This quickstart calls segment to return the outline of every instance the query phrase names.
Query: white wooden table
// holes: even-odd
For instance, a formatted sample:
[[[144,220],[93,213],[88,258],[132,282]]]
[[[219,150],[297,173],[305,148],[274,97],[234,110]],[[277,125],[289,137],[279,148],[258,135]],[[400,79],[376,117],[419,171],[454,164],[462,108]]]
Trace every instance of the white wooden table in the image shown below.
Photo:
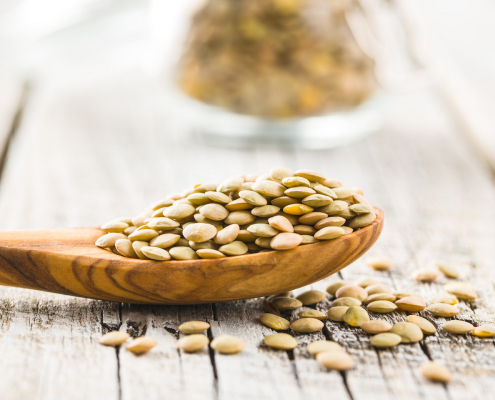
[[[373,272],[361,260],[313,288],[324,289],[331,280],[375,277],[398,289],[411,289],[424,293],[425,299],[438,292],[447,280],[441,276],[436,284],[417,284],[408,279],[416,269],[434,266],[434,260],[441,259],[458,263],[466,280],[473,283],[481,295],[476,303],[461,302],[458,318],[476,324],[495,323],[495,185],[490,172],[433,89],[396,98],[385,127],[373,137],[347,147],[325,151],[282,151],[276,148],[228,151],[195,144],[187,135],[187,122],[177,117],[153,81],[131,75],[108,82],[103,80],[70,85],[62,89],[48,85],[34,85],[24,93],[23,103],[19,85],[4,85],[0,95],[0,143],[6,150],[0,181],[0,229],[25,229],[97,225],[115,216],[138,213],[142,207],[166,194],[214,177],[216,181],[236,173],[261,173],[275,166],[316,169],[353,186],[361,186],[371,201],[386,212],[385,230],[370,254],[387,254],[397,262],[391,272]],[[272,332],[256,319],[262,311],[262,299],[196,306],[143,306],[99,301],[11,288],[0,288],[0,399],[130,399],[289,399],[328,398],[358,400],[381,399],[448,400],[491,399],[495,390],[495,340],[451,335],[442,330],[418,343],[379,351],[370,346],[369,337],[360,330],[328,321],[320,334],[294,334],[300,345],[293,352],[275,351],[262,346],[262,338]],[[210,322],[209,338],[228,333],[243,338],[247,344],[245,351],[232,357],[205,351],[190,355],[176,349],[177,325],[192,318]],[[323,370],[305,350],[307,342],[324,337],[339,342],[356,361],[353,369],[344,373]],[[129,332],[132,336],[149,335],[158,340],[158,346],[139,358],[124,350],[100,346],[97,341],[104,332],[117,329]],[[427,382],[419,372],[418,365],[430,359],[446,364],[454,374],[449,386]],[[393,322],[406,319],[404,311],[380,316]],[[420,313],[439,327],[445,320]],[[317,306],[326,312],[329,301]]]

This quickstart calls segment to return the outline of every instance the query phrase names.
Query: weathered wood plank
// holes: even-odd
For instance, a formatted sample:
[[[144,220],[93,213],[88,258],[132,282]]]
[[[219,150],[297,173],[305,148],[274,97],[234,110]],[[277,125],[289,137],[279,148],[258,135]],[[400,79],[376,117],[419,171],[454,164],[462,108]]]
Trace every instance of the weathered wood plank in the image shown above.
[[[146,335],[152,337],[158,341],[158,345],[146,355],[136,356],[123,348],[119,350],[120,373],[122,388],[122,399],[132,399],[144,397],[148,399],[161,399],[169,393],[178,398],[197,399],[215,399],[216,382],[210,358],[209,352],[206,348],[194,354],[188,354],[177,349],[176,343],[179,336],[178,325],[188,320],[213,320],[211,306],[207,305],[199,306],[143,306],[124,304],[122,312],[122,323],[121,331],[126,331],[134,337]]]
[[[20,116],[27,88],[23,82],[17,79],[4,79],[0,80],[0,174],[5,163],[8,146],[13,134]]]
[[[424,294],[425,300],[442,290],[442,285],[449,280],[442,277],[438,278],[438,284],[418,284],[411,280],[412,271],[427,267],[434,268],[435,259],[444,259],[464,264],[463,276],[476,286],[482,297],[476,304],[475,309],[480,308],[479,312],[472,312],[472,306],[464,302],[460,305],[462,312],[456,318],[470,320],[476,325],[495,321],[493,310],[493,274],[486,264],[495,256],[494,248],[485,244],[486,239],[493,243],[495,232],[491,224],[483,223],[484,218],[491,220],[495,215],[493,210],[483,210],[467,207],[471,197],[469,193],[457,189],[470,188],[489,203],[494,201],[494,192],[489,174],[472,155],[470,146],[462,146],[463,140],[455,136],[456,128],[445,123],[440,114],[434,114],[422,127],[419,121],[413,130],[406,126],[399,127],[396,134],[385,137],[380,135],[358,154],[364,167],[364,176],[376,186],[391,187],[388,191],[376,192],[377,204],[387,200],[386,215],[394,217],[387,220],[387,228],[373,251],[392,255],[398,264],[389,274],[385,274],[394,288],[409,288]],[[475,398],[494,389],[488,380],[495,375],[492,361],[495,356],[493,342],[462,336],[458,338],[441,331],[435,336],[427,337],[424,341],[424,356],[443,362],[454,371],[454,380],[448,387],[448,397],[453,398]],[[365,274],[376,277],[381,273],[373,273],[359,261],[341,273],[346,278],[357,278]],[[421,314],[440,325],[443,319],[433,317],[428,313]],[[383,356],[389,352],[379,351],[383,369],[387,364]],[[394,146],[398,151],[383,151],[384,146]],[[401,319],[396,312],[384,318]],[[424,107],[432,107],[431,100],[425,99]],[[418,363],[412,361],[407,363],[411,367]],[[425,393],[432,394],[430,387]],[[477,342],[474,347],[468,342]],[[420,377],[421,387],[425,385]]]
[[[106,302],[78,299],[72,297],[6,288],[1,290],[0,303],[0,397],[4,398],[53,400],[62,398],[81,399],[118,399],[117,363],[115,349],[99,345],[98,340],[102,333],[102,313],[110,306]]]
[[[389,274],[375,273],[359,262],[343,271],[345,277],[384,276],[394,288],[409,284],[408,277],[413,270],[443,258],[467,263],[463,270],[481,287],[482,297],[473,312],[466,308],[459,317],[480,321],[490,321],[494,305],[489,289],[495,280],[492,267],[495,226],[484,222],[493,220],[494,212],[489,206],[495,198],[495,191],[489,174],[460,136],[436,100],[428,94],[421,93],[401,99],[385,131],[360,143],[329,151],[282,151],[273,147],[244,151],[202,147],[184,135],[186,124],[165,107],[166,100],[146,83],[128,79],[126,83],[71,88],[64,92],[51,92],[48,88],[34,94],[8,161],[0,204],[1,228],[39,228],[96,224],[113,216],[136,213],[145,205],[169,192],[215,177],[219,180],[229,174],[265,171],[276,165],[313,168],[364,189],[369,199],[386,211],[386,228],[374,251],[393,256],[398,266]],[[164,393],[176,393],[189,399],[204,393],[205,399],[272,398],[297,398],[322,396],[330,390],[342,398],[362,399],[382,398],[471,399],[470,381],[480,388],[472,393],[486,396],[493,388],[492,341],[438,336],[427,338],[424,345],[410,345],[378,352],[370,347],[368,336],[355,329],[328,322],[324,334],[344,346],[355,359],[357,366],[345,374],[324,371],[304,351],[310,336],[296,335],[302,345],[292,355],[261,346],[263,337],[272,331],[256,322],[261,311],[260,299],[196,308],[125,306],[103,305],[91,313],[90,323],[61,308],[69,327],[97,332],[117,328],[141,335],[146,324],[146,334],[156,338],[160,344],[147,355],[136,357],[123,349],[110,361],[99,362],[96,369],[119,365],[122,398],[140,397],[163,398]],[[210,335],[233,334],[247,341],[246,351],[236,356],[179,353],[176,348],[177,324],[189,319],[204,319],[212,324]],[[426,382],[416,368],[429,357],[448,363],[455,375],[447,393],[443,386]],[[17,300],[24,291],[9,291],[1,296],[17,319],[14,326],[27,325],[32,312],[23,314]],[[30,385],[44,384],[49,394],[59,385],[36,371],[31,371]],[[65,368],[74,392],[81,387],[85,374],[74,368]],[[86,348],[81,353],[94,351],[99,360],[109,349],[98,346]],[[0,369],[19,368],[2,358]],[[106,388],[119,386],[116,372]],[[63,297],[56,296],[55,308],[64,302]],[[31,304],[42,294],[29,294]],[[397,313],[389,318],[403,319],[405,314]],[[476,373],[464,373],[469,365]],[[326,282],[314,286],[325,289]],[[93,304],[87,300],[77,300],[83,304]]]
[[[267,334],[273,333],[271,329],[264,326],[259,322],[258,317],[262,312],[262,301],[258,299],[251,300],[216,304],[216,320],[212,325],[213,338],[222,335],[231,335],[243,339],[246,343],[246,348],[238,356],[224,355],[215,352],[215,362],[218,375],[219,399],[250,399],[254,398],[265,399],[277,398],[282,399],[289,397],[300,399],[302,396],[297,378],[287,352],[270,349],[262,344],[263,337]]]

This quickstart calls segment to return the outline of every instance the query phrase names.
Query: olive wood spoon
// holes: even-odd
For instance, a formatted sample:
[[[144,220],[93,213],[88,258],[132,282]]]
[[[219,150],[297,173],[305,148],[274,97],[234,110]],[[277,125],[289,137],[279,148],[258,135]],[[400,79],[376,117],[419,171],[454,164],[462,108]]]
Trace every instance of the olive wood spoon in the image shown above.
[[[384,217],[381,210],[376,209],[377,218],[371,225],[337,239],[301,246],[291,250],[266,252],[226,258],[159,262],[121,257],[95,246],[95,240],[105,232],[97,228],[80,228],[0,232],[0,285],[31,289],[82,297],[123,302],[147,304],[186,304],[220,302],[265,296],[284,292],[316,282],[337,272],[360,257],[372,246],[379,236],[383,227]]]

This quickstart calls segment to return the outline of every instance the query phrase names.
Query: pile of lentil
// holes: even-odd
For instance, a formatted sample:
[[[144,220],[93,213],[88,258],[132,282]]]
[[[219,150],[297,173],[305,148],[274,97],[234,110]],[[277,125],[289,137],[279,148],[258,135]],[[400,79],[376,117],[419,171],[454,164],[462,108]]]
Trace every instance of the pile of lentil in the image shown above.
[[[117,218],[103,225],[101,229],[108,232],[96,241],[96,246],[125,257],[159,261],[175,260],[212,259],[277,250],[289,250],[299,246],[338,238],[369,225],[376,219],[374,208],[365,198],[361,189],[356,187],[346,187],[337,179],[328,179],[321,173],[308,170],[291,171],[285,168],[274,168],[266,175],[240,175],[231,177],[220,184],[202,183],[180,193],[174,193],[155,203],[142,213],[132,218]]]
[[[343,280],[333,281],[324,292],[316,290],[308,290],[294,297],[291,291],[263,298],[264,313],[259,315],[259,322],[274,331],[264,336],[261,347],[284,351],[291,350],[299,346],[295,333],[302,334],[316,333],[323,329],[327,320],[344,324],[354,329],[360,329],[370,335],[370,344],[378,349],[386,349],[402,344],[416,343],[423,339],[425,335],[435,335],[438,329],[430,320],[416,314],[425,310],[433,317],[451,318],[461,312],[457,305],[460,301],[471,302],[479,298],[476,290],[466,282],[452,281],[444,285],[444,291],[436,294],[426,301],[420,294],[407,289],[394,291],[386,284],[376,279],[367,277],[356,282]],[[198,352],[209,345],[211,349],[223,354],[236,354],[244,349],[245,343],[242,339],[227,335],[219,336],[210,341],[204,332],[210,328],[210,323],[203,321],[188,321],[177,327],[183,336],[177,340],[177,347],[183,351],[191,353]],[[343,371],[353,368],[353,359],[338,342],[327,340],[315,340],[306,345],[306,349],[324,368]],[[452,319],[441,324],[441,329],[455,335],[471,335],[478,338],[495,338],[495,325],[491,324],[475,326],[471,323],[460,319]],[[432,283],[441,272],[448,278],[457,279],[459,274],[455,267],[444,262],[437,262],[437,269],[424,269],[410,279],[423,283]],[[448,367],[430,360],[419,367],[424,378],[434,381],[446,383],[452,378]],[[130,342],[127,348],[138,355],[149,350],[157,344],[152,338],[142,337]],[[111,346],[119,346],[129,338],[129,334],[122,332],[109,332],[101,338],[100,343]],[[394,264],[389,257],[372,257],[367,260],[368,265],[376,270],[386,271]],[[408,312],[405,320],[392,324],[379,316],[396,310]],[[329,310],[321,311],[330,305]]]

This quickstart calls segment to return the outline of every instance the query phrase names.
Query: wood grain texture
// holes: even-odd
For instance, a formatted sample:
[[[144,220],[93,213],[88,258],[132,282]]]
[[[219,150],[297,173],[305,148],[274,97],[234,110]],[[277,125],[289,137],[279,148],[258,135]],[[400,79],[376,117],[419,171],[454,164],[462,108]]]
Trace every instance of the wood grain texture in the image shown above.
[[[88,84],[57,89],[50,87],[33,93],[7,163],[0,195],[0,229],[11,229],[98,225],[109,217],[138,213],[143,206],[171,192],[209,179],[247,172],[262,173],[275,166],[316,169],[351,185],[361,186],[369,199],[383,209],[388,218],[382,234],[370,253],[391,255],[397,265],[385,274],[370,270],[361,259],[329,278],[310,286],[321,290],[339,275],[349,280],[369,276],[385,281],[394,288],[415,288],[426,295],[442,289],[443,278],[434,284],[416,284],[408,278],[417,269],[431,266],[438,257],[459,264],[463,277],[480,289],[480,300],[471,304],[463,303],[460,317],[478,324],[493,322],[495,238],[495,215],[495,189],[491,176],[432,92],[419,92],[398,98],[384,129],[373,137],[347,147],[328,151],[281,150],[271,146],[246,150],[225,150],[198,145],[187,136],[187,123],[174,114],[172,105],[143,80],[126,77],[125,81]],[[68,398],[101,399],[126,399],[140,398],[161,399],[172,396],[171,389],[181,398],[221,399],[245,399],[251,394],[273,398],[325,398],[329,396],[345,399],[472,400],[491,397],[495,391],[494,340],[448,335],[441,331],[418,344],[377,351],[369,345],[369,336],[342,324],[328,322],[322,332],[311,335],[295,335],[300,345],[293,353],[272,351],[261,345],[264,336],[273,332],[256,321],[263,308],[261,299],[195,306],[148,306],[103,302],[99,308],[93,300],[1,287],[0,325],[9,327],[1,331],[2,339],[21,331],[23,336],[6,351],[19,357],[1,357],[0,392],[12,387],[8,397],[54,399],[59,390]],[[207,320],[212,326],[209,337],[228,332],[247,341],[246,351],[233,357],[205,353],[184,355],[175,348],[178,324],[191,319]],[[337,341],[351,353],[356,367],[343,374],[322,369],[305,351],[307,341],[324,336]],[[134,336],[146,334],[157,338],[160,344],[147,355],[136,357],[123,348],[118,351],[94,344],[98,335],[110,329],[129,330]],[[447,386],[426,382],[418,372],[418,365],[429,358],[447,364],[453,373],[453,381]],[[41,365],[64,365],[60,381],[44,374],[45,368],[31,368],[23,372],[28,354],[47,354]],[[100,397],[88,383],[105,376]],[[405,319],[404,312],[380,317],[395,321]],[[77,336],[91,333],[94,339],[78,341]],[[49,306],[38,307],[38,299],[45,299]],[[16,380],[18,376],[24,377],[23,390]],[[49,354],[44,352],[51,340],[54,344]],[[443,320],[426,316],[439,326]],[[84,319],[77,310],[89,310]],[[62,379],[72,383],[60,388]],[[318,306],[326,311],[329,301]],[[57,310],[57,321],[53,317],[52,309]],[[66,349],[57,353],[62,342]],[[297,315],[285,315],[292,321]]]
[[[377,218],[371,225],[336,239],[298,247],[291,250],[266,252],[235,257],[216,259],[159,262],[125,258],[96,247],[93,242],[105,232],[95,228],[64,229],[56,230],[0,232],[0,285],[11,286],[98,299],[145,304],[191,304],[227,301],[251,298],[275,294],[307,285],[332,275],[359,258],[373,245],[380,235],[384,222],[383,212],[376,208]]]

